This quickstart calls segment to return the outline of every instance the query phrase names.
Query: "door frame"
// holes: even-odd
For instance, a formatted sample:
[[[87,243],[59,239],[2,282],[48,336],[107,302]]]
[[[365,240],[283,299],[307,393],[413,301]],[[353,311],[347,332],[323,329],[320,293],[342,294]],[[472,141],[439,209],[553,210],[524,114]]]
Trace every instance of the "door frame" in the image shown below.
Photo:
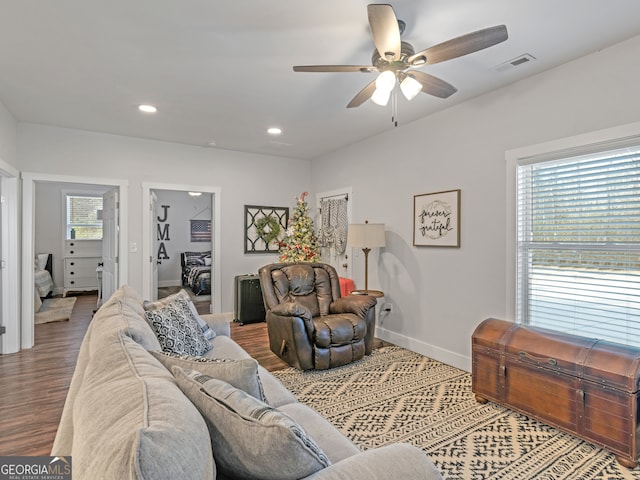
[[[21,330],[19,321],[20,317],[20,268],[21,264],[19,260],[20,251],[19,196],[19,171],[0,159],[0,192],[3,198],[0,203],[1,217],[0,261],[4,262],[4,268],[0,267],[1,283],[2,287],[0,291],[1,300],[0,323],[7,328],[4,335],[0,335],[0,353],[5,354],[20,351],[20,340]]]
[[[221,313],[221,188],[180,184],[148,183],[144,182],[142,186],[142,223],[143,227],[142,240],[142,257],[144,265],[142,271],[142,292],[143,298],[151,298],[152,280],[150,270],[150,263],[155,261],[153,249],[153,238],[152,233],[148,227],[151,223],[151,215],[149,205],[149,201],[152,190],[193,191],[198,191],[211,194],[212,230],[212,266],[211,279],[212,283],[211,302],[209,309],[211,313]],[[149,258],[149,263],[145,260]]]
[[[321,200],[327,198],[332,198],[347,197],[347,224],[351,223],[352,215],[353,194],[351,186],[338,189],[316,193],[316,209],[315,224],[317,231],[321,226],[321,217],[320,212]],[[340,277],[352,278],[354,256],[353,249],[347,247],[341,259],[336,261],[341,265],[334,265],[334,259],[325,262],[334,266]],[[347,265],[346,269],[340,264],[346,264]]]
[[[34,305],[34,273],[33,264],[35,256],[35,182],[67,183],[89,184],[118,187],[120,194],[120,227],[117,240],[120,247],[119,270],[117,285],[121,286],[128,282],[128,249],[122,247],[128,243],[128,180],[90,177],[81,177],[66,175],[45,174],[22,172],[22,210],[23,214],[22,233],[23,242],[22,261],[22,285],[21,348],[30,348],[34,346],[34,322],[35,318]]]

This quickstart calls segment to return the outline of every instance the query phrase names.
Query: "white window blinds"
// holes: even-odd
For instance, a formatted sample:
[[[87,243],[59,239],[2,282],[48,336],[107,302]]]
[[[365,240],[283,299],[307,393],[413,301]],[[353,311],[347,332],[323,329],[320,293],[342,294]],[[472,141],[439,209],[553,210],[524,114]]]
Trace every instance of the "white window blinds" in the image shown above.
[[[640,346],[640,147],[517,166],[517,321],[580,335]]]

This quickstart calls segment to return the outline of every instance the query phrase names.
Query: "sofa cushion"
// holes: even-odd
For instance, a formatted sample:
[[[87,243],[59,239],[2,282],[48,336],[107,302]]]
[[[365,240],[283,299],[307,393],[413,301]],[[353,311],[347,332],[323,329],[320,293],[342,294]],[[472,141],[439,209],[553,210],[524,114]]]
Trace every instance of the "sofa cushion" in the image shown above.
[[[207,322],[200,317],[194,304],[187,292],[183,288],[178,292],[153,302],[149,301],[144,301],[143,306],[145,310],[156,310],[164,307],[177,299],[183,299],[188,305],[193,317],[199,325],[205,337],[210,341],[216,334],[207,323]]]
[[[216,471],[207,426],[198,411],[179,389],[170,373],[142,347],[122,332],[102,338],[102,348],[94,353],[84,373],[83,381],[74,403],[74,436],[71,453],[74,465],[74,479],[119,478],[134,478],[156,480],[182,478],[187,471],[194,478],[215,478]]]
[[[197,321],[194,317],[187,301],[183,297],[179,296],[165,305],[155,305],[149,309],[145,310],[145,317],[155,332],[163,351],[180,354],[193,355],[202,355],[211,349],[211,345],[205,336]]]
[[[212,349],[202,356],[209,358],[222,358],[236,360],[251,358],[247,352],[229,336],[218,335],[213,339],[211,341]]]
[[[280,406],[291,403],[296,403],[297,401],[296,397],[274,376],[263,367],[259,365],[258,372],[268,403],[273,407],[279,408]]]
[[[322,416],[305,404],[297,402],[279,406],[279,410],[288,415],[300,424],[322,450],[333,465],[345,459],[360,452],[359,448]]]
[[[185,355],[178,355],[165,352],[149,352],[156,358],[170,371],[173,366],[177,366],[187,370],[196,370],[204,374],[220,380],[224,381],[262,401],[266,401],[261,381],[258,375],[258,362],[252,358],[240,360],[234,360],[213,358],[197,357]]]
[[[128,336],[148,350],[162,349],[155,333],[146,320],[143,307],[143,300],[136,290],[128,286],[123,286],[114,293],[100,308],[91,321],[88,331],[88,338],[91,352],[102,347],[102,340],[104,336],[114,334],[118,331],[125,331]]]
[[[217,466],[223,474],[233,478],[275,480],[299,479],[314,473],[329,465],[329,461],[323,452],[298,424],[291,417],[224,382],[193,371],[187,372],[179,367],[173,367],[172,371],[178,384],[201,412],[209,428]]]

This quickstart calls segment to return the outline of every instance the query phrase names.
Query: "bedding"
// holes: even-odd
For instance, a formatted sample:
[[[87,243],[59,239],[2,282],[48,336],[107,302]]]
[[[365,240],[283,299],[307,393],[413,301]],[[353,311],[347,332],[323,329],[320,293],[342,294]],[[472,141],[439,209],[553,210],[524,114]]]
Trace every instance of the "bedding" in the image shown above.
[[[182,278],[182,285],[190,288],[195,295],[209,295],[211,292],[211,251],[203,252],[185,252],[181,253]]]
[[[35,291],[40,298],[45,298],[53,291],[52,266],[52,254],[37,254],[34,275],[35,287]]]

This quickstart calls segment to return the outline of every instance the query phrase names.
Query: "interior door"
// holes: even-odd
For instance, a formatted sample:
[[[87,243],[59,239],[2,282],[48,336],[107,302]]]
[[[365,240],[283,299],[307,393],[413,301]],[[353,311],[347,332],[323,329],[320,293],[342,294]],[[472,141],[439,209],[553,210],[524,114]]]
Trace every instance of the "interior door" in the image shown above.
[[[152,253],[149,258],[149,263],[151,283],[151,300],[154,301],[158,299],[158,263],[157,254],[159,246],[158,227],[158,215],[156,211],[157,195],[152,191],[150,191],[149,202],[150,215],[149,218],[150,225],[149,226],[151,234],[151,251]]]
[[[351,248],[347,247],[341,252],[330,243],[320,249],[321,257],[321,261],[329,264],[333,266],[340,277],[352,278],[352,266],[353,260],[351,257]],[[345,198],[347,201],[347,224],[351,222],[351,208],[352,196],[351,187],[334,191],[319,193],[316,196],[316,215],[314,221],[314,227],[318,233],[322,227],[322,218],[321,205],[323,199],[338,198]]]
[[[103,251],[102,256],[103,264],[101,292],[99,292],[100,298],[100,304],[102,299],[108,299],[116,290],[118,283],[118,254],[119,206],[118,197],[119,191],[117,187],[103,194],[103,234],[102,247]]]

